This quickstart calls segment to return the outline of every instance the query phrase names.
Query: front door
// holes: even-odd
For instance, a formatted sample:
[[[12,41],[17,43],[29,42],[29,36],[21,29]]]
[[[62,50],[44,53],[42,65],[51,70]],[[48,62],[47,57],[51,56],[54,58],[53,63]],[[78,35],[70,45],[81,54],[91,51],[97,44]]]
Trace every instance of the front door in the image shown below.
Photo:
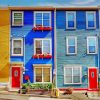
[[[11,80],[12,88],[20,88],[21,76],[21,68],[19,67],[12,67],[11,74],[12,72],[11,76],[12,76]]]
[[[90,68],[88,69],[88,73],[89,77],[88,75],[89,80],[88,78],[89,82],[89,89],[93,90],[97,90],[98,86],[98,72],[97,68]]]

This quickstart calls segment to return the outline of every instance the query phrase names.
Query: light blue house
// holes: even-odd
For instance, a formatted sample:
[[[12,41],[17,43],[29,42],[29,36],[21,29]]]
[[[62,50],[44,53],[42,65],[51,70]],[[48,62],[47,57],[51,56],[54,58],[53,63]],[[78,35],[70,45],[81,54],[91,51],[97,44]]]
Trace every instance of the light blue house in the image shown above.
[[[56,39],[57,43],[56,48],[56,59],[57,57],[56,63],[57,63],[56,67],[57,73],[56,80],[57,80],[56,84],[59,89],[63,90],[68,87],[72,87],[76,90],[98,90],[98,73],[100,65],[100,59],[99,61],[100,56],[100,52],[99,48],[100,44],[99,42],[100,38],[99,19],[99,12],[98,8],[88,7],[83,7],[74,8],[76,7],[70,8],[72,7],[68,8],[64,7],[66,8],[57,8],[56,15]]]
[[[10,36],[11,46],[11,53],[10,60],[11,66],[10,64],[11,70],[10,69],[11,77],[10,81],[11,85],[11,89],[15,89],[20,87],[22,83],[26,83],[27,82],[27,78],[29,78],[31,83],[52,83],[53,78],[54,62],[54,10],[53,8],[39,7],[41,8],[29,7],[11,7],[9,8],[11,11],[11,27],[10,25],[11,32]]]

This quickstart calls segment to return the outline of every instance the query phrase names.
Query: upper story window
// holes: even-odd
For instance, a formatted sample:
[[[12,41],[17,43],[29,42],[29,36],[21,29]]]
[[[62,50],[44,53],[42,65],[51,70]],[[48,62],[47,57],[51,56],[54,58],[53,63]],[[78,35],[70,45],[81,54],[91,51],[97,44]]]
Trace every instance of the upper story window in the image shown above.
[[[51,39],[35,39],[34,44],[35,48],[34,46],[34,50],[35,54],[51,54],[52,47],[51,46]]]
[[[89,29],[95,29],[96,27],[96,12],[93,12],[90,11],[86,12],[86,28]]]
[[[81,74],[82,70],[81,66],[65,66],[64,69],[64,84],[81,84],[81,80],[82,72]]]
[[[68,54],[77,54],[77,37],[71,36],[72,37],[67,37],[66,40],[67,53]]]
[[[45,11],[43,12],[35,12],[34,15],[34,22],[35,20],[34,26],[39,26],[50,27],[51,25],[51,12],[47,12]]]
[[[91,37],[87,37],[87,54],[97,54],[98,46],[98,44],[97,37],[93,36],[89,36]]]
[[[12,26],[23,26],[23,12],[21,11],[13,11],[12,14]]]
[[[13,39],[12,40],[12,56],[22,56],[23,54],[23,39],[19,38],[15,38]]]
[[[69,29],[75,29],[76,27],[76,12],[72,11],[67,11],[66,14],[66,28]]]

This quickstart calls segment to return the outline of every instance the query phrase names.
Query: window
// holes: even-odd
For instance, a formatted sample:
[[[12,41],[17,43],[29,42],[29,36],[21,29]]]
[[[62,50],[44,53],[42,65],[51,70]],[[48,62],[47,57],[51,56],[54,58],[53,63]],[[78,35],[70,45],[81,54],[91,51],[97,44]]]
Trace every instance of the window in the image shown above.
[[[76,12],[69,11],[71,12],[67,11],[66,14],[66,25],[67,29],[75,29],[76,27]]]
[[[34,18],[35,24],[35,26],[39,26],[50,27],[51,25],[51,13],[49,12],[36,12],[34,13],[35,17],[34,15],[35,20]]]
[[[72,36],[73,37],[67,37],[66,40],[67,53],[68,54],[77,54],[77,38]]]
[[[50,66],[48,65],[35,65],[34,68],[35,73],[34,71],[35,76],[34,74],[35,77],[34,80],[36,82],[51,82],[51,73],[52,75],[51,70],[51,64]]]
[[[87,29],[92,29],[96,28],[96,13],[94,12],[89,11],[91,12],[86,12],[86,25]]]
[[[22,56],[23,54],[23,39],[12,39],[12,56]]]
[[[97,47],[98,44],[97,37],[93,36],[89,36],[91,37],[87,37],[87,54],[97,54],[97,53],[98,45]]]
[[[35,47],[34,48],[35,54],[51,54],[52,47],[51,46],[51,39],[35,39],[34,43],[35,41],[34,45]]]
[[[81,66],[72,66],[74,67],[70,66],[65,66],[64,69],[64,84],[81,84],[81,74],[82,70],[81,72]]]
[[[22,26],[23,24],[23,12],[21,11],[13,11],[12,14],[12,26]]]

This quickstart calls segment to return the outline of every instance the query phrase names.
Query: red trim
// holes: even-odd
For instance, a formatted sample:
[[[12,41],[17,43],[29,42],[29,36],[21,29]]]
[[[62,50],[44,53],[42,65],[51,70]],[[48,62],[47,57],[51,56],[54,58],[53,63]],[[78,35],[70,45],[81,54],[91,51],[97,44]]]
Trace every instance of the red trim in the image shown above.
[[[72,90],[77,91],[86,91],[84,90],[89,91],[98,91],[98,89],[96,90],[90,90],[87,88],[75,88]],[[65,91],[67,89],[65,88],[59,88],[60,91]]]

